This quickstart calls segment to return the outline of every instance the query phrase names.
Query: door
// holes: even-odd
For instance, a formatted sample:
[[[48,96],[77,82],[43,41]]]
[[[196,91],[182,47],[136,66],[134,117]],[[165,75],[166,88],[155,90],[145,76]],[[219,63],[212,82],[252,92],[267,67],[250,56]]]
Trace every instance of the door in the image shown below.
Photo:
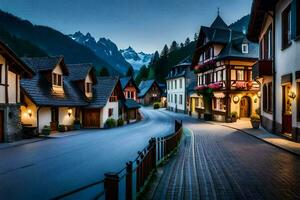
[[[241,118],[245,118],[250,117],[250,98],[246,96],[247,97],[242,97],[240,103],[240,116]]]
[[[0,111],[0,142],[4,142],[4,112],[2,111]]]
[[[56,131],[59,124],[58,125],[59,121],[58,112],[58,108],[51,108],[51,120],[50,127],[52,131]]]
[[[83,127],[86,128],[100,128],[100,110],[98,109],[86,109],[88,110],[84,110],[83,117]]]
[[[282,87],[283,103],[282,120],[282,133],[287,135],[290,136],[291,136],[292,130],[292,107],[291,100],[288,96],[288,95],[291,91],[291,85],[286,85]]]

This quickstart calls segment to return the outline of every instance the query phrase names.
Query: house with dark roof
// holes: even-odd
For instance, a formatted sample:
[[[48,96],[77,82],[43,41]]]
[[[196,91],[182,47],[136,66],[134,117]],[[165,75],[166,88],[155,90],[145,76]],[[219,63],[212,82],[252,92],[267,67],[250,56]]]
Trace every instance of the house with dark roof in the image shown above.
[[[196,80],[194,72],[190,69],[191,63],[191,59],[187,58],[176,65],[172,67],[166,78],[167,88],[167,109],[171,111],[186,113],[188,113],[189,92],[189,88],[193,85],[194,88],[195,86],[195,80]]]
[[[55,57],[47,57],[27,58],[23,58],[23,61],[35,72],[35,76],[33,78],[21,80],[21,85],[23,97],[23,106],[21,106],[21,120],[24,127],[36,127],[38,132],[41,132],[45,126],[50,126],[52,131],[56,131],[59,125],[63,125],[66,127],[71,127],[76,119],[81,120],[81,108],[90,104],[89,102],[93,96],[92,88],[97,82],[94,69],[91,64],[65,65],[63,56],[59,56]]]
[[[140,118],[139,117],[140,115],[138,110],[140,107],[140,105],[136,102],[137,98],[137,95],[139,91],[139,89],[134,80],[132,77],[121,77],[120,80],[123,92],[126,100],[124,104],[125,114],[125,116],[124,116],[127,123],[129,123],[135,121]]]
[[[150,105],[156,102],[161,102],[161,97],[163,93],[163,90],[162,90],[156,80],[147,80],[146,81],[142,81],[139,86],[139,91],[140,91],[138,95],[138,102],[144,105]]]
[[[120,81],[118,77],[97,77],[97,84],[94,88],[94,96],[88,106],[84,107],[82,121],[83,127],[88,128],[104,128],[106,120],[111,118],[116,120],[120,119],[124,119],[123,113],[125,98]]]
[[[22,138],[22,129],[20,117],[20,104],[21,100],[20,87],[20,80],[24,78],[30,78],[34,76],[35,72],[29,67],[20,59],[16,55],[10,48],[0,41],[0,142],[9,142],[17,140]]]
[[[194,93],[189,105],[191,112],[197,112],[199,117],[202,117],[208,120],[231,121],[231,116],[234,115],[242,118],[247,117],[254,113],[259,106],[259,97],[256,95],[259,90],[259,85],[252,77],[252,67],[258,57],[258,45],[248,40],[246,36],[243,32],[236,31],[231,29],[218,14],[218,15],[210,27],[201,26],[191,66],[194,70],[197,78],[196,95]]]
[[[264,128],[272,133],[278,134],[290,140],[300,142],[300,58],[299,54],[300,44],[300,0],[253,0],[247,36],[249,40],[259,43],[260,52],[258,61],[254,64],[252,72],[254,78],[261,86],[261,124]]]

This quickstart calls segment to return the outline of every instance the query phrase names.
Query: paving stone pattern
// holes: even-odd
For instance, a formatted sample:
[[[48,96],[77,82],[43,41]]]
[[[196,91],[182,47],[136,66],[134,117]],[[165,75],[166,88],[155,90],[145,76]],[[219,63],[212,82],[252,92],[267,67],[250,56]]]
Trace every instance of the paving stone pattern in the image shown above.
[[[204,122],[196,122],[192,120],[185,120],[184,125],[192,131],[192,135],[184,140],[177,156],[165,167],[163,175],[154,195],[154,199],[256,199],[300,199],[300,157],[289,153],[236,130],[218,125],[208,124]]]

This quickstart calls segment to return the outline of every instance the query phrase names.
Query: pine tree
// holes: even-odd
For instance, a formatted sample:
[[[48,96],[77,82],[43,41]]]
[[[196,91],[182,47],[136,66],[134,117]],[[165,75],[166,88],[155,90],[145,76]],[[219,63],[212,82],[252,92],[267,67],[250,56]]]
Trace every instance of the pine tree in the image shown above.
[[[180,43],[180,48],[183,48],[184,46],[184,44],[182,43]]]
[[[171,44],[170,48],[170,52],[174,51],[178,49],[178,45],[176,41],[173,41]]]
[[[133,77],[134,75],[134,69],[131,67],[130,66],[126,74],[127,77]]]
[[[148,77],[149,72],[149,68],[147,68],[144,64],[140,69],[138,75],[137,75],[135,80],[138,86],[139,84],[142,80],[146,80]]]
[[[163,57],[161,56],[165,56],[169,53],[169,49],[167,45],[165,45],[162,51],[160,56]]]
[[[159,59],[159,55],[158,51],[156,51],[153,56],[150,63],[150,66],[157,62]]]
[[[147,79],[155,79],[155,70],[152,66],[149,71],[149,73]]]
[[[198,39],[198,34],[196,32],[194,35],[194,41],[197,41]]]
[[[107,68],[103,67],[103,69],[102,67],[99,73],[99,76],[109,76],[109,72],[108,72]]]
[[[188,46],[190,43],[190,39],[188,38],[190,37],[186,38],[185,42],[185,46]]]

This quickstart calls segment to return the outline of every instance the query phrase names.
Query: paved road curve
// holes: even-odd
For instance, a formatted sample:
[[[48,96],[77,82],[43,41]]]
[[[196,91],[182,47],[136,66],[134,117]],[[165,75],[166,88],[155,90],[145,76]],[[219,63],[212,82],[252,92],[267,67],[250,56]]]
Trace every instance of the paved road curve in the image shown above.
[[[167,165],[160,183],[156,191],[155,199],[256,199],[300,199],[300,157],[293,155],[245,134],[229,128],[197,121],[181,115],[168,113],[176,118],[182,118],[185,126],[189,128],[192,132],[191,136],[187,137],[181,148],[178,156],[176,157]]]
[[[162,112],[146,109],[142,109],[146,116],[146,120],[138,123],[123,127],[109,130],[87,130],[79,135],[56,139],[51,139],[43,141],[0,150],[0,199],[48,199],[70,190],[90,183],[102,179],[105,172],[112,171],[117,171],[124,167],[126,162],[134,159],[137,155],[137,151],[145,147],[151,137],[163,136],[172,132],[173,128],[172,118]]]

